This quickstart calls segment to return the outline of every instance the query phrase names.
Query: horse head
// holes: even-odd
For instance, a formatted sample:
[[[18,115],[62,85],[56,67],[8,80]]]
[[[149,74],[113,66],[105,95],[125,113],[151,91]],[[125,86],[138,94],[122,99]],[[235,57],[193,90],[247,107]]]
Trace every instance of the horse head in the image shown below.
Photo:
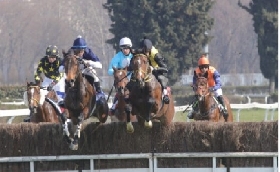
[[[139,85],[143,87],[145,84],[145,83],[150,81],[151,77],[151,73],[150,68],[149,61],[147,56],[143,54],[136,54],[132,59],[132,63],[135,80]]]
[[[80,74],[81,73],[80,70],[81,65],[83,65],[83,61],[79,59],[79,57],[74,54],[73,50],[70,49],[67,53],[63,51],[64,62],[65,70],[66,79],[65,80],[66,85],[70,87],[74,87],[75,85],[75,83],[78,78],[78,77]]]
[[[207,74],[197,76],[195,72],[194,74],[196,77],[196,82],[194,86],[193,85],[195,93],[198,98],[199,101],[204,101],[205,97],[209,95],[210,94],[209,90],[208,81],[208,73],[205,73]]]
[[[114,85],[118,92],[118,93],[122,93],[120,94],[124,95],[126,90],[127,90],[126,85],[127,85],[129,81],[127,75],[127,67],[122,69],[118,69],[114,67],[113,66],[114,74]]]
[[[37,108],[39,107],[40,103],[40,84],[36,84],[32,82],[27,82],[27,91],[28,105],[31,112],[32,113],[37,113]]]

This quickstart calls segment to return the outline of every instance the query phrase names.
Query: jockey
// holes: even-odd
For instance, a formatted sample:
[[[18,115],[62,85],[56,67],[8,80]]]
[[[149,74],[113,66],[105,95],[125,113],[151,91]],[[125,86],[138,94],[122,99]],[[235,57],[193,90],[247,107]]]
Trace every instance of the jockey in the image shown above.
[[[224,103],[224,100],[222,92],[222,86],[219,73],[214,67],[209,65],[209,60],[204,53],[199,59],[198,63],[198,67],[194,70],[194,73],[196,76],[194,74],[193,78],[193,86],[196,82],[196,80],[197,76],[206,75],[204,74],[208,73],[208,85],[210,88],[208,89],[215,93],[215,96],[220,104],[225,116],[229,115],[228,114],[226,107]],[[195,102],[192,103],[192,107],[193,109],[187,115],[189,119],[193,119],[194,113],[197,109],[196,104]]]
[[[132,43],[130,38],[126,37],[125,37],[121,39],[119,43],[120,50],[112,59],[109,65],[108,73],[109,75],[113,75],[114,69],[113,71],[113,67],[118,68],[124,68],[128,66],[129,66],[131,58],[133,57],[133,54],[131,53],[132,49]],[[112,107],[110,109],[110,113],[113,114],[115,110],[117,103],[118,103],[117,98],[117,93],[114,98]],[[128,79],[130,79],[130,75],[129,74]]]
[[[155,48],[152,43],[151,40],[145,38],[140,42],[141,50],[135,50],[135,54],[140,53],[146,54],[148,56],[150,64],[153,68],[153,72],[152,72],[156,78],[160,83],[163,89],[163,100],[165,104],[169,104],[169,100],[167,88],[168,79],[165,75],[168,71],[167,66],[164,61],[164,59],[159,52],[158,49]]]
[[[73,44],[74,45],[70,48],[74,50],[74,54],[81,58],[85,63],[88,67],[84,69],[82,73],[85,75],[88,80],[95,88],[97,93],[96,95],[96,99],[98,100],[102,97],[105,98],[105,95],[101,88],[100,83],[99,77],[98,77],[96,72],[95,69],[102,69],[102,65],[98,57],[93,53],[91,49],[87,47],[86,41],[80,36],[79,36],[74,40]]]
[[[42,104],[44,100],[44,98],[48,91],[52,90],[53,89],[56,91],[58,99],[59,105],[63,99],[65,95],[65,87],[63,74],[59,73],[59,67],[61,66],[62,62],[61,58],[59,56],[59,52],[57,46],[49,45],[46,50],[46,54],[47,55],[42,58],[41,58],[34,76],[35,77],[35,81],[38,85],[41,81],[41,76],[39,75],[44,74],[45,76],[42,83],[41,84],[42,87],[46,87],[47,91],[43,90],[40,90],[41,99],[40,100],[40,104]],[[27,122],[30,121],[30,117],[23,120]]]

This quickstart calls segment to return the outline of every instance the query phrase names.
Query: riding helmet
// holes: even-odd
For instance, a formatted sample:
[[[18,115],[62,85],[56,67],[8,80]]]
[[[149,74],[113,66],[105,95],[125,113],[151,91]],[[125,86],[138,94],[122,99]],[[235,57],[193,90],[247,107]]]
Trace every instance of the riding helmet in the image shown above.
[[[149,51],[150,50],[151,50],[153,45],[151,41],[151,40],[145,38],[145,39],[142,40],[140,44],[141,47]]]
[[[74,41],[73,44],[74,45],[70,48],[73,49],[85,49],[87,46],[85,39],[81,38],[83,37],[79,35]]]
[[[209,59],[204,55],[203,55],[199,58],[198,65],[198,66],[205,65],[209,65],[210,63],[209,64]]]
[[[119,46],[122,47],[132,47],[132,43],[130,38],[126,37],[125,37],[121,39],[119,43]]]
[[[59,52],[57,46],[53,45],[49,45],[46,50],[46,55],[49,56],[58,56],[59,54]]]

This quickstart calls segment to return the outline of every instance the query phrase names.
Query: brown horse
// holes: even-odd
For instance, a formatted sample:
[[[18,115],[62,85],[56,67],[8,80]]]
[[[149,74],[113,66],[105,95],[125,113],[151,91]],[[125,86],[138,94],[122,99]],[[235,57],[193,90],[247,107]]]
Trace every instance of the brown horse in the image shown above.
[[[194,87],[196,94],[197,99],[198,98],[197,103],[196,101],[198,108],[198,112],[194,112],[194,120],[208,120],[214,122],[222,121],[231,122],[233,121],[233,114],[228,100],[224,95],[225,104],[227,108],[228,113],[228,117],[224,117],[224,116],[221,109],[219,108],[219,104],[212,92],[209,91],[207,75],[202,77],[197,77]]]
[[[126,111],[126,105],[127,107],[126,99],[130,98],[129,97],[129,91],[126,87],[129,81],[128,76],[127,68],[119,69],[113,67],[114,73],[114,85],[117,92],[116,96],[118,101],[115,112],[111,118],[112,121],[115,122],[137,122],[136,116],[131,114],[130,113],[130,111]],[[130,115],[130,117],[129,119],[126,115]]]
[[[74,138],[71,138],[66,122],[64,126],[64,134],[68,137],[67,141],[69,144],[70,149],[74,150],[78,150],[78,144],[80,136],[80,132],[83,120],[88,119],[92,115],[97,117],[101,123],[105,123],[107,119],[108,115],[108,105],[104,97],[100,101],[96,101],[96,93],[95,89],[86,78],[82,73],[82,69],[84,68],[84,64],[82,59],[78,58],[73,52],[74,51],[70,49],[67,53],[63,51],[65,70],[66,77],[65,82],[65,91],[66,95],[65,100],[65,106],[68,111],[69,115],[76,130],[74,134]]]
[[[146,127],[151,128],[152,124],[151,120],[158,121],[158,120],[164,125],[170,125],[173,119],[175,112],[174,103],[173,98],[169,87],[169,92],[170,104],[164,104],[162,100],[162,89],[161,85],[152,73],[152,69],[149,64],[149,61],[147,56],[143,54],[136,54],[131,61],[131,66],[133,69],[133,75],[129,84],[130,96],[129,100],[132,106],[132,114],[137,115],[138,122],[144,122]]]
[[[30,122],[34,123],[45,122],[57,123],[61,123],[61,118],[62,113],[60,107],[54,102],[57,102],[57,96],[55,92],[53,90],[47,93],[46,97],[47,98],[45,99],[50,101],[45,101],[44,97],[40,96],[40,92],[46,92],[46,88],[44,88],[40,87],[40,83],[36,84],[27,82],[27,96],[29,107],[31,113]]]

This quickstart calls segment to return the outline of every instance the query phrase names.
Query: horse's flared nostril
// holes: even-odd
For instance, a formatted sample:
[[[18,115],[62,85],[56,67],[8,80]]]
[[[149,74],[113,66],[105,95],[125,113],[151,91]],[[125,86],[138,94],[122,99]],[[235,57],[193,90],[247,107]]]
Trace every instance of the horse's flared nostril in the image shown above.
[[[70,81],[71,83],[75,83],[73,82],[76,80],[72,79]]]

